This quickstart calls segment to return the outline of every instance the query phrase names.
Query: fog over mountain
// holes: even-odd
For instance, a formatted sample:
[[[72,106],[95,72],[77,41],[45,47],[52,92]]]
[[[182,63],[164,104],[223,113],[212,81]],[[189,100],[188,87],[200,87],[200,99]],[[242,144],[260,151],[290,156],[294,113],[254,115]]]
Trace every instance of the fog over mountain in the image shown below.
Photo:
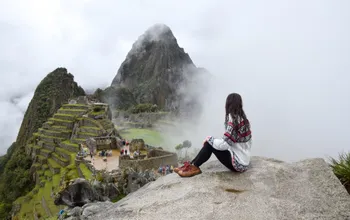
[[[336,156],[339,152],[350,149],[350,139],[348,126],[350,122],[350,85],[350,26],[349,1],[299,0],[289,2],[273,0],[246,2],[242,1],[118,1],[107,0],[102,2],[88,0],[66,1],[14,0],[0,3],[0,80],[2,84],[0,88],[0,154],[3,154],[15,139],[25,111],[35,88],[44,76],[57,67],[65,67],[74,75],[74,79],[87,91],[92,91],[96,88],[109,86],[121,64],[134,43],[143,32],[153,24],[162,23],[170,27],[179,44],[189,55],[196,66],[206,68],[215,78],[208,80],[207,88],[210,94],[202,100],[206,106],[201,120],[191,125],[183,125],[186,134],[196,140],[194,145],[199,145],[206,135],[221,135],[223,130],[224,101],[229,92],[239,92],[243,98],[245,111],[251,121],[254,138],[253,154],[279,158],[286,160],[295,160],[308,157]]]

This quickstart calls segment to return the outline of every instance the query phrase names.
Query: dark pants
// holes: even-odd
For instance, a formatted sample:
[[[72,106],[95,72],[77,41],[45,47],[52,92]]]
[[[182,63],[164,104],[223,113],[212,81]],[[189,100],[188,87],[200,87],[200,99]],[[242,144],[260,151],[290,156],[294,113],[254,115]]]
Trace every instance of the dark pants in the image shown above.
[[[231,153],[227,150],[221,151],[217,150],[211,146],[208,142],[205,142],[202,148],[196,157],[192,160],[191,164],[195,165],[195,166],[199,167],[204,163],[211,157],[212,153],[214,153],[214,154],[221,163],[229,169],[233,171],[235,171],[234,167],[233,169]]]

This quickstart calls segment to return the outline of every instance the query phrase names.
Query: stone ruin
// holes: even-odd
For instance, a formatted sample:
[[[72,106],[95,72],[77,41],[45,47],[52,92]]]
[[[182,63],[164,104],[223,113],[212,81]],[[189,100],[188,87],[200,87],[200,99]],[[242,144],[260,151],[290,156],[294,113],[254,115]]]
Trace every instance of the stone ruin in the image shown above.
[[[97,146],[96,141],[94,138],[90,138],[86,139],[86,144],[90,152],[91,152],[95,154],[97,150]]]
[[[143,171],[147,170],[158,169],[159,166],[167,165],[172,166],[170,165],[176,166],[178,165],[178,161],[177,154],[175,153],[159,149],[151,149],[146,156],[134,158],[131,158],[129,155],[125,156],[119,158],[119,167],[120,169],[131,168],[135,170],[136,171]]]
[[[145,143],[143,139],[132,139],[132,141],[130,143],[130,152],[133,152],[137,150],[145,150]]]
[[[115,149],[120,148],[120,145],[117,137],[113,136],[107,136],[103,137],[91,137],[87,139],[86,140],[86,144],[89,150],[90,151],[94,153],[95,153],[100,150],[109,149]]]
[[[73,99],[69,99],[68,103],[71,104],[82,104],[87,105],[89,104],[89,100],[88,100],[87,96],[80,96],[78,97]]]

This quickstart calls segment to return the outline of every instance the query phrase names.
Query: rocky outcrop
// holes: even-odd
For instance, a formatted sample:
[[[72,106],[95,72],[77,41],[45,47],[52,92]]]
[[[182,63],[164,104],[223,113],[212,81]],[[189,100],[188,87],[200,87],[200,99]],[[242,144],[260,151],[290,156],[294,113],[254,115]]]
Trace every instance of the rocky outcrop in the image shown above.
[[[72,181],[61,191],[56,195],[55,201],[55,205],[65,205],[69,207],[74,207],[78,206],[80,207],[88,203],[96,201],[105,201],[114,200],[119,197],[130,193],[135,191],[150,182],[156,180],[157,176],[151,171],[140,172],[136,172],[131,169],[126,169],[122,171],[118,170],[113,173],[105,173],[99,174],[101,181],[95,180],[90,182],[82,178],[79,178]]]
[[[97,100],[107,103],[111,106],[112,109],[119,109],[126,110],[133,106],[137,103],[133,94],[130,90],[129,88],[123,87],[109,87],[103,90],[101,89],[97,89],[94,94],[94,98],[95,96]]]
[[[335,176],[326,162],[322,159],[310,159],[292,163],[287,163],[267,158],[253,157],[251,169],[242,174],[230,172],[216,161],[203,165],[203,174],[190,178],[181,178],[174,174],[167,175],[147,185],[114,204],[110,203],[91,204],[94,208],[90,215],[85,215],[83,219],[156,219],[215,219],[219,220],[236,219],[263,220],[284,219],[288,220],[301,219],[350,219],[350,196]]]
[[[117,74],[113,80],[111,86],[117,88],[124,88],[125,93],[124,97],[128,97],[127,101],[129,104],[132,96],[137,103],[149,103],[156,104],[160,109],[171,110],[176,110],[192,102],[191,94],[187,87],[188,82],[197,81],[197,76],[203,73],[202,69],[196,67],[187,53],[178,45],[177,41],[169,27],[163,24],[156,24],[148,29],[133,45],[125,60],[120,67]],[[123,103],[122,96],[113,98],[119,103]]]
[[[82,206],[87,203],[98,200],[98,196],[91,186],[91,184],[86,180],[82,178],[77,178],[79,179],[76,179],[70,184],[62,191],[58,193],[58,195],[55,200],[55,205],[66,205],[70,207],[81,206]]]
[[[118,185],[113,183],[103,183],[99,181],[95,180],[91,183],[85,179],[79,178],[73,181],[64,189],[56,195],[55,204],[58,205],[66,205],[70,207],[74,207],[78,206],[80,207],[88,203],[95,201],[106,201],[112,198],[118,197],[121,193],[118,188]]]

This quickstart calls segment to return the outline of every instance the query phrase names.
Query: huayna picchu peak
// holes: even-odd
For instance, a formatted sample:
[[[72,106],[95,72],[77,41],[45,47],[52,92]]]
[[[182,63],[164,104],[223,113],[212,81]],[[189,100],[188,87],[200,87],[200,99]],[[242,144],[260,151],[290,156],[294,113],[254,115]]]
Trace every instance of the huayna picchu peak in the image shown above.
[[[36,184],[34,188],[26,195],[17,199],[14,204],[21,216],[32,216],[34,208],[37,215],[49,217],[58,212],[61,207],[54,204],[55,196],[61,188],[68,184],[71,179],[80,178],[90,179],[92,173],[85,163],[81,162],[82,157],[76,154],[82,150],[79,145],[87,142],[88,138],[101,147],[109,148],[112,145],[116,147],[115,137],[118,136],[113,124],[109,118],[109,106],[104,103],[91,102],[86,96],[82,96],[75,99],[70,99],[68,103],[63,104],[53,116],[46,121],[28,141],[26,147],[26,153],[31,157],[33,162],[30,171],[33,180]],[[95,142],[98,138],[98,143]]]
[[[68,72],[66,68],[57,68],[46,76],[39,84],[35,90],[34,95],[27,108],[16,140],[11,146],[10,150],[7,155],[3,158],[7,161],[3,161],[0,176],[0,218],[4,217],[11,209],[13,201],[20,196],[22,196],[29,192],[34,185],[30,175],[30,169],[32,162],[30,156],[25,154],[25,148],[29,139],[33,136],[48,118],[52,117],[61,106],[64,103],[69,99],[78,96],[85,95],[84,91],[74,80],[74,76]]]
[[[189,103],[184,103],[184,97],[186,94],[186,100],[196,99],[187,91],[185,95],[180,91],[186,91],[188,82],[195,79],[200,71],[195,65],[188,54],[178,45],[177,41],[169,27],[163,24],[157,24],[149,28],[143,35],[142,34],[133,45],[125,60],[121,65],[115,77],[112,82],[113,87],[121,88],[126,88],[132,93],[133,97],[137,103],[149,103],[156,104],[160,109],[171,110],[176,110],[183,107]]]

